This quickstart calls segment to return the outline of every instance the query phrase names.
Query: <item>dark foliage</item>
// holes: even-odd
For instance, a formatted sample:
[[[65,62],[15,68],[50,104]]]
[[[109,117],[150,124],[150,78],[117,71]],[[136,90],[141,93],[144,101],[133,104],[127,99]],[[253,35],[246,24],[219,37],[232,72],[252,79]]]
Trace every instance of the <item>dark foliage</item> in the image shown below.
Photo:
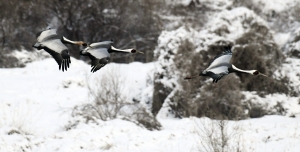
[[[205,83],[205,80],[210,78],[205,77],[201,77],[187,81],[182,79],[187,75],[194,75],[199,74],[200,70],[204,70],[208,65],[212,57],[218,54],[227,46],[233,44],[229,42],[220,41],[215,44],[210,46],[208,51],[201,51],[197,53],[194,52],[195,48],[193,44],[188,41],[184,41],[179,48],[174,60],[176,66],[182,75],[181,76],[180,83],[183,87],[182,90],[178,91],[171,100],[172,101],[171,108],[176,117],[181,117],[196,116],[200,117],[204,116],[217,119],[241,119],[245,117],[243,110],[243,106],[240,101],[243,99],[243,95],[240,93],[239,89],[240,87],[239,78],[232,74],[225,77],[220,81],[216,84],[210,84]],[[186,58],[190,58],[192,62],[185,62]]]
[[[20,0],[22,1],[13,0],[0,2],[0,17],[2,20],[0,23],[0,50],[8,50],[8,54],[12,50],[25,48],[27,50],[33,50],[32,45],[36,40],[36,33],[49,27],[58,29],[58,33],[72,40],[83,40],[91,43],[106,40],[114,39],[114,46],[120,48],[135,48],[145,53],[145,55],[138,55],[114,54],[111,59],[115,62],[127,62],[136,61],[147,62],[152,61],[153,52],[157,38],[161,31],[161,26],[159,21],[159,17],[154,13],[161,7],[162,2],[158,0],[125,1],[115,0],[103,0],[99,1],[93,0],[60,0],[46,1],[40,0],[34,1]],[[68,46],[73,57],[79,58],[79,50],[78,46]],[[0,53],[5,53],[2,51]]]

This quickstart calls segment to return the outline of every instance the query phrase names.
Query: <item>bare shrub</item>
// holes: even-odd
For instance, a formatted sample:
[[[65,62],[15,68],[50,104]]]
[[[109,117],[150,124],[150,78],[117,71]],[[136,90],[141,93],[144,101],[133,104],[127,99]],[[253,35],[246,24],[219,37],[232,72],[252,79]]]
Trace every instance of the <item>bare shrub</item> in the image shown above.
[[[116,70],[111,70],[101,77],[100,79],[96,79],[94,83],[98,84],[101,86],[96,86],[96,88],[92,88],[92,87],[88,82],[88,87],[89,93],[92,98],[94,98],[94,105],[89,105],[85,108],[91,109],[89,110],[96,112],[93,115],[97,118],[103,120],[108,120],[116,118],[120,109],[127,105],[130,105],[131,103],[126,101],[128,101],[127,97],[125,97],[123,93],[124,91],[124,85],[121,85],[123,81],[123,80],[120,79],[121,74],[118,74]],[[88,108],[89,107],[93,108],[92,109]]]
[[[139,103],[135,103],[126,96],[125,95],[125,87],[124,83],[127,79],[123,79],[118,69],[111,67],[111,70],[102,75],[99,79],[93,79],[93,84],[99,84],[93,87],[88,81],[87,85],[90,98],[93,102],[74,107],[72,115],[73,117],[78,116],[83,117],[86,123],[93,122],[97,123],[97,120],[101,120],[105,121],[114,119],[119,118],[131,121],[148,129],[160,129],[160,123],[143,107]],[[76,121],[71,123],[66,126],[67,131],[68,130],[76,126],[80,122]]]
[[[208,152],[245,152],[246,150],[245,146],[242,139],[241,139],[243,134],[242,130],[242,126],[240,123],[234,122],[230,122],[227,120],[212,120],[204,118],[199,121],[199,122],[195,121],[195,131],[199,138],[197,140],[199,143],[198,147],[199,151]],[[231,123],[233,124],[228,124]]]
[[[34,129],[37,129],[36,122],[40,119],[36,116],[39,116],[39,111],[31,109],[28,103],[23,103],[25,102],[20,103],[20,105],[12,105],[2,102],[4,103],[0,103],[0,116],[1,114],[0,121],[0,127],[9,127],[9,132],[7,129],[7,134],[10,135],[15,134],[30,135],[34,134]]]
[[[161,125],[156,118],[157,117],[153,117],[153,115],[145,108],[138,104],[134,104],[127,108],[131,109],[130,110],[130,112],[127,111],[127,112],[122,113],[122,119],[127,120],[133,122],[138,125],[141,126],[142,126],[149,130],[160,130],[162,126]]]

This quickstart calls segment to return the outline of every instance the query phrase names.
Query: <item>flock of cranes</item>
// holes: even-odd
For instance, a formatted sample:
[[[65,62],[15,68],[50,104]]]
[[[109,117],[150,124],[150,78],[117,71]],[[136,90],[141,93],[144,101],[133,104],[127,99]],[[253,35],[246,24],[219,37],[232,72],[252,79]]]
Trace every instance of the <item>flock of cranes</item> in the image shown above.
[[[81,41],[73,41],[66,38],[57,34],[55,29],[48,29],[37,33],[36,38],[37,36],[37,42],[31,47],[33,47],[39,50],[43,49],[51,55],[59,65],[59,69],[63,71],[67,71],[70,66],[71,61],[68,49],[64,44],[70,44],[82,46],[87,48],[80,51],[80,55],[87,56],[91,59],[91,68],[92,66],[91,72],[95,72],[105,66],[109,62],[110,58],[110,53],[116,52],[131,53],[144,53],[133,49],[118,49],[112,46],[113,41],[106,41],[89,44],[85,42]],[[255,70],[242,70],[234,66],[230,62],[232,56],[231,47],[226,47],[222,54],[216,56],[214,59],[204,71],[200,72],[200,74],[193,76],[186,77],[185,79],[190,79],[195,78],[199,76],[207,76],[213,78],[213,83],[217,83],[221,78],[230,73],[234,72],[243,73],[247,73],[253,75],[258,75],[267,76]]]
[[[37,33],[36,38],[37,36],[37,42],[31,47],[33,47],[39,50],[43,49],[51,55],[59,65],[59,70],[62,69],[62,71],[67,71],[67,70],[70,66],[71,61],[68,49],[65,45],[66,44],[70,44],[82,46],[87,47],[83,50],[79,53],[84,56],[88,56],[91,60],[92,67],[91,72],[95,72],[100,69],[108,63],[110,58],[110,53],[114,52],[135,53],[144,53],[133,49],[118,49],[112,46],[113,41],[108,41],[93,43],[89,45],[85,42],[81,41],[73,41],[66,38],[57,34],[55,29],[48,29]]]

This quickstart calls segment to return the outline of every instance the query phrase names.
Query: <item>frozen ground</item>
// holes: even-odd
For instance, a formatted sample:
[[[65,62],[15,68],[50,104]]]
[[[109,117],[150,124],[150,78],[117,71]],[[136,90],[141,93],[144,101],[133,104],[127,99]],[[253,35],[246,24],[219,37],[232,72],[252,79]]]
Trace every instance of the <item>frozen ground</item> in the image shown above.
[[[133,123],[119,119],[107,121],[97,121],[97,123],[81,123],[76,127],[66,131],[66,126],[72,119],[70,115],[74,106],[88,102],[89,98],[86,84],[102,76],[109,70],[113,69],[117,70],[126,81],[124,82],[125,88],[124,94],[130,97],[136,96],[140,94],[147,96],[147,92],[151,92],[151,87],[147,86],[146,82],[151,76],[155,63],[141,64],[143,63],[119,64],[109,64],[99,71],[93,74],[89,72],[90,66],[81,61],[72,58],[71,68],[66,72],[61,72],[53,59],[49,58],[47,59],[30,63],[24,68],[4,69],[0,69],[0,145],[0,151],[11,152],[33,151],[38,152],[42,152],[94,151],[124,151],[133,152],[148,151],[175,152],[200,151],[207,147],[205,132],[210,131],[218,132],[215,122],[207,118],[188,118],[180,119],[157,117],[163,128],[159,131],[150,131]],[[268,116],[261,118],[227,123],[227,133],[231,133],[228,148],[235,149],[238,147],[244,151],[257,151],[298,152],[300,149],[300,118],[292,118],[281,116]],[[278,98],[277,95],[272,98]],[[268,97],[270,101],[272,97]],[[216,133],[214,136],[218,137]]]

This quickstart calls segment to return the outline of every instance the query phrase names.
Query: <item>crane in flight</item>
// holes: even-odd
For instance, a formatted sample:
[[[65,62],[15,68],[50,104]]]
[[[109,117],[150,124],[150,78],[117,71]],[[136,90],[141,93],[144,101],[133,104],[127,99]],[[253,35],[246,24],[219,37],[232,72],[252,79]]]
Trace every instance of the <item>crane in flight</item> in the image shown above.
[[[95,72],[103,67],[108,63],[109,63],[110,57],[110,53],[116,52],[119,53],[139,53],[143,54],[143,52],[139,51],[138,51],[135,49],[118,49],[112,46],[113,41],[112,40],[110,41],[105,41],[93,43],[91,44],[83,50],[80,51],[80,55],[87,56],[91,59],[91,68],[92,66],[91,72]]]
[[[232,64],[230,62],[232,55],[231,47],[225,47],[225,50],[220,54],[216,56],[206,69],[199,73],[198,75],[185,77],[184,79],[192,79],[201,76],[207,76],[212,78],[213,79],[213,83],[217,83],[221,78],[229,74],[230,73],[236,72],[237,73],[245,73],[253,75],[261,75],[267,77],[266,75],[261,73],[256,70],[243,70],[236,67]]]
[[[59,65],[59,71],[61,68],[63,72],[68,70],[66,69],[69,68],[71,62],[69,53],[68,48],[63,44],[70,44],[82,46],[87,46],[87,43],[86,43],[82,41],[72,41],[68,39],[63,36],[61,36],[56,33],[56,29],[50,29],[50,28],[46,30],[40,32],[36,34],[37,42],[31,47],[33,47],[39,50],[43,49],[51,55]]]

